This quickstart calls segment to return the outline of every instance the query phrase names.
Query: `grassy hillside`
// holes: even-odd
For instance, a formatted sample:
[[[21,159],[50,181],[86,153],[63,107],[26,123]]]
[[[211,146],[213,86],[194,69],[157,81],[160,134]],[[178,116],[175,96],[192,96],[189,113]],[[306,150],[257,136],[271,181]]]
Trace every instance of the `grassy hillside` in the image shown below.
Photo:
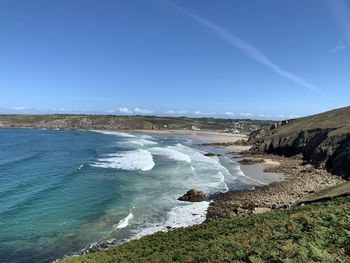
[[[350,181],[347,181],[347,182],[323,189],[323,190],[316,192],[307,196],[300,201],[300,203],[305,203],[314,202],[320,200],[327,200],[332,199],[339,196],[345,196],[349,195],[350,197]]]
[[[277,133],[274,134],[277,136],[292,134],[298,132],[301,130],[308,130],[320,128],[323,129],[334,128],[332,129],[336,129],[329,134],[332,135],[340,135],[346,133],[350,133],[350,106],[343,108],[337,109],[323,113],[310,116],[302,118],[295,120],[288,124],[279,128]]]
[[[283,155],[288,157],[301,154],[304,160],[310,163],[320,169],[325,169],[331,173],[345,178],[350,180],[350,107],[346,107],[307,117],[289,121],[281,122],[268,128],[262,129],[251,133],[249,141],[254,144],[251,149],[252,152],[265,152],[271,154]]]
[[[350,262],[350,196],[326,203],[297,207],[289,210],[279,211],[213,222],[185,229],[179,229],[164,233],[159,233],[120,245],[103,252],[68,258],[62,262],[68,263],[85,262],[197,262],[336,262]]]

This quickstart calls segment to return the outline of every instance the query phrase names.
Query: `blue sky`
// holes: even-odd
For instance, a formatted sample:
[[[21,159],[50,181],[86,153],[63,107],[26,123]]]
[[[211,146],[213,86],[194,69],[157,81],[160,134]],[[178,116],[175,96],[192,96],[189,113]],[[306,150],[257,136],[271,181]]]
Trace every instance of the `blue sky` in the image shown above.
[[[256,0],[233,1],[229,0],[141,0],[137,1],[117,0],[54,0],[50,1],[2,0],[0,4],[0,113],[86,112],[91,113],[177,115],[201,116],[265,118],[286,118],[306,115],[348,105],[350,100],[350,0],[308,0],[304,1]]]

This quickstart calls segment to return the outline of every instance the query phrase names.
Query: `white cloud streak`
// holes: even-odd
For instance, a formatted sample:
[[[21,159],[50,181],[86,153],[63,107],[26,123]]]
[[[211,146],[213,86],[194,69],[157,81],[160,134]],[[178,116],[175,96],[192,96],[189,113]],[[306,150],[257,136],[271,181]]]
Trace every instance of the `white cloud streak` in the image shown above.
[[[126,107],[119,107],[118,110],[120,113],[127,114],[137,114],[141,115],[152,114],[154,111],[148,109],[144,109],[138,108],[130,109]]]
[[[334,15],[343,28],[348,43],[350,46],[350,13],[349,8],[345,0],[328,0],[328,2]]]
[[[345,43],[344,45],[343,41],[339,41],[337,45],[332,51],[332,53],[339,52],[340,52],[346,48]]]
[[[20,111],[25,110],[25,107],[23,106],[18,106],[14,107],[15,112],[16,111]]]
[[[304,79],[294,74],[283,69],[279,66],[271,61],[265,54],[252,44],[247,41],[236,36],[224,28],[204,18],[181,7],[167,0],[162,1],[174,9],[178,11],[187,17],[190,18],[222,38],[232,45],[244,52],[247,56],[259,63],[263,65],[275,73],[311,91],[319,93],[320,91],[317,87],[312,84]]]
[[[133,112],[133,111],[126,107],[120,107],[118,108],[119,112],[126,114],[132,114]]]
[[[188,111],[183,110],[177,111],[173,110],[169,110],[164,112],[166,114],[175,115],[188,114]]]
[[[135,108],[134,111],[136,114],[151,114],[154,112],[152,110],[146,109]]]

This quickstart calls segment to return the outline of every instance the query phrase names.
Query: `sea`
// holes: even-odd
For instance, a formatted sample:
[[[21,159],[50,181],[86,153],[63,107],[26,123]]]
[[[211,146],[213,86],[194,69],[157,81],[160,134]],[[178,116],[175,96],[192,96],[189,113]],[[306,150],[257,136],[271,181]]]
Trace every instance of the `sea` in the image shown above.
[[[192,188],[204,191],[208,195],[234,190],[245,189],[257,184],[245,175],[231,155],[224,154],[220,156],[206,157],[205,152],[217,150],[202,147],[198,141],[182,137],[106,131],[63,131],[21,128],[0,129],[0,262],[51,262],[58,258],[83,253],[141,237],[159,231],[166,231],[170,228],[183,227],[203,223],[210,202],[188,203],[176,199]]]

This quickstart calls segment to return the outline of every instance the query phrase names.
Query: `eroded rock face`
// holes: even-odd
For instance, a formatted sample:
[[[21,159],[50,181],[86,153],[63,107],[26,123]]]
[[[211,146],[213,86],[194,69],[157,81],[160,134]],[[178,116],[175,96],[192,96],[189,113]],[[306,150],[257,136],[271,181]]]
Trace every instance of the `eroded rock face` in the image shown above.
[[[288,157],[302,154],[304,160],[312,164],[317,168],[325,169],[333,174],[341,176],[347,179],[350,179],[350,135],[333,136],[329,134],[335,129],[314,129],[310,130],[302,130],[296,133],[283,136],[271,135],[264,137],[255,138],[255,143],[250,152],[263,152],[271,154],[282,155]]]
[[[208,200],[205,194],[201,191],[194,189],[192,189],[190,190],[182,196],[177,199],[181,201],[193,202],[197,202],[206,201]]]

